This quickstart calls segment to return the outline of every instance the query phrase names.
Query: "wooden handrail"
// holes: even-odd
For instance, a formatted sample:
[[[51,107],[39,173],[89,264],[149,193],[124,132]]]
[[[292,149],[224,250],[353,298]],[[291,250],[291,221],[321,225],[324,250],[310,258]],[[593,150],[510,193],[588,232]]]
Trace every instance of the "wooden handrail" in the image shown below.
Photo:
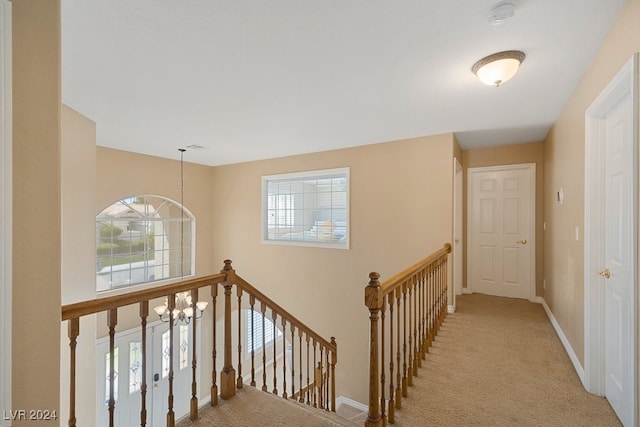
[[[443,247],[411,266],[385,280],[380,284],[380,288],[382,296],[385,296],[393,291],[402,285],[402,283],[422,269],[426,266],[432,263],[438,259],[452,252],[452,247],[450,243],[446,243]]]
[[[418,371],[447,313],[448,255],[453,248],[447,242],[443,247],[406,269],[379,283],[380,274],[373,272],[369,273],[369,281],[365,289],[365,305],[368,309],[370,324],[369,375],[369,394],[368,415],[365,423],[365,427],[381,427],[395,422],[395,410],[402,407],[402,398],[407,396],[409,387],[413,385],[413,377],[418,375]],[[385,354],[389,354],[389,399],[386,398],[386,377]],[[389,324],[385,324],[387,307],[389,311]],[[388,343],[384,338],[387,326],[389,333]],[[394,389],[394,372],[396,376],[396,384]],[[396,353],[394,362],[394,348]]]
[[[165,285],[160,287],[147,289],[136,291],[130,293],[89,300],[81,302],[63,305],[61,309],[62,321],[98,313],[105,311],[158,298],[165,297],[170,294],[175,294],[223,282],[228,278],[225,272],[216,274]]]
[[[287,393],[287,363],[283,360],[282,373],[283,398],[306,400],[306,404],[335,412],[335,365],[337,361],[337,344],[334,337],[329,340],[322,337],[258,289],[236,274],[229,260],[225,260],[223,269],[220,273],[118,295],[69,304],[61,307],[61,321],[68,321],[70,350],[70,408],[69,427],[76,427],[75,409],[76,405],[76,346],[81,317],[106,312],[109,331],[109,353],[114,355],[118,308],[138,304],[141,322],[143,347],[146,348],[146,329],[150,300],[167,297],[170,342],[173,343],[174,325],[173,310],[177,295],[182,292],[190,292],[194,305],[199,300],[198,289],[210,286],[212,316],[212,363],[211,406],[218,404],[218,393],[223,400],[235,395],[236,388],[242,388],[242,338],[240,328],[242,322],[241,313],[243,292],[249,296],[252,314],[256,300],[260,302],[260,308],[263,324],[263,381],[266,385],[266,348],[264,338],[265,313],[269,310],[275,339],[277,321],[281,322],[284,337],[289,326],[291,335],[291,395]],[[224,364],[220,373],[220,387],[216,381],[217,331],[217,317],[216,304],[219,288],[224,290],[221,296],[224,307]],[[197,375],[196,324],[198,317],[192,318],[193,337],[190,413],[191,420],[198,419]],[[232,356],[231,321],[232,301],[231,302],[232,286],[236,286],[238,335],[237,352],[237,380]],[[173,386],[173,367],[174,363],[173,344],[169,344],[168,402],[167,427],[175,426]],[[110,427],[114,425],[115,417],[114,374],[116,369],[113,355],[109,360],[109,391],[108,402]],[[142,403],[140,418],[141,426],[146,426],[147,421],[146,398],[147,391],[146,376],[147,355],[143,348],[142,361],[143,376],[140,391]],[[277,352],[274,338],[272,363],[273,369],[273,393],[278,395],[277,370]],[[296,392],[294,352],[296,347],[295,337],[296,333],[298,337],[298,347],[300,380]],[[302,356],[304,352],[307,359],[307,384],[302,383]],[[255,352],[251,343],[251,385],[255,385],[253,368]],[[313,369],[315,373],[312,383],[309,377],[309,355],[313,353]],[[282,345],[283,355],[288,350],[284,339]],[[315,366],[318,352],[321,360]],[[303,336],[307,347],[303,348]]]

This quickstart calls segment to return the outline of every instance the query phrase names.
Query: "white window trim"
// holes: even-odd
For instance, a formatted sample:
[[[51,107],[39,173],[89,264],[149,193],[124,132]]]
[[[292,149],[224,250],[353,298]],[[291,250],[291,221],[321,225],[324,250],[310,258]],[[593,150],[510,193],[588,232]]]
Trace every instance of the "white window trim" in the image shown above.
[[[171,278],[161,279],[153,281],[126,286],[116,287],[115,288],[99,290],[96,282],[96,292],[101,298],[110,296],[119,295],[142,290],[180,281],[182,277],[173,277]],[[192,273],[184,275],[184,278],[191,278],[196,276],[196,255],[197,239],[196,218],[190,210],[184,207],[184,214],[191,219],[191,225],[192,245],[190,265]],[[144,194],[138,196],[151,197],[155,197],[167,200],[179,206],[180,203],[167,197],[154,194]],[[129,197],[123,197],[123,198],[117,200],[119,201]]]
[[[350,250],[350,244],[351,221],[350,214],[350,167],[317,170],[262,176],[261,211],[261,243],[266,244],[295,246],[339,249]],[[335,175],[337,174],[344,174],[347,180],[346,197],[346,213],[347,223],[345,240],[341,243],[314,241],[292,240],[275,240],[266,238],[268,232],[267,219],[267,185],[269,181],[281,179],[293,179],[311,177],[316,177],[326,175]]]
[[[0,388],[0,406],[4,408],[11,408],[12,360],[11,349],[12,336],[11,332],[12,326],[11,320],[12,306],[12,214],[12,66],[11,60],[12,52],[12,19],[11,2],[6,0],[0,0],[0,26],[2,32],[0,36],[0,86],[2,90],[2,97],[0,101],[0,128],[4,131],[0,132],[0,166],[3,170],[0,174],[0,199],[2,203],[0,219],[0,289],[0,308],[3,312],[0,316],[0,340],[3,344],[0,353],[0,376],[4,379]],[[2,420],[2,426],[9,426],[8,421]]]

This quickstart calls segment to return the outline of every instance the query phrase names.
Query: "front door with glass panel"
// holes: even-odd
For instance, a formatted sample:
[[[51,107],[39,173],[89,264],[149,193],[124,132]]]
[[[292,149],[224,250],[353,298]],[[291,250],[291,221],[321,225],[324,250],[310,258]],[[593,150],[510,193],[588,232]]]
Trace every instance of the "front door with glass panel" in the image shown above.
[[[115,425],[125,426],[140,425],[142,369],[142,346],[140,329],[120,333],[116,335],[114,354],[115,373],[114,377]],[[147,372],[147,397],[146,401],[148,426],[165,426],[168,409],[169,345],[169,328],[167,323],[159,323],[148,327],[147,332],[148,365]],[[173,389],[175,418],[178,419],[189,413],[192,349],[192,325],[178,323],[174,328],[174,384]],[[109,389],[110,365],[109,340],[107,336],[97,341],[96,361],[97,383],[97,395],[96,427],[108,427],[109,415],[108,406],[110,393]]]
[[[152,394],[150,399],[153,409],[152,426],[166,426],[168,408],[170,357],[170,332],[167,324],[161,324],[152,328],[152,369]],[[173,403],[176,420],[189,413],[191,394],[190,390],[192,366],[191,359],[192,325],[180,323],[173,327],[173,354],[173,368],[174,372],[173,391],[174,398]]]
[[[115,372],[114,379],[115,419],[115,425],[133,425],[132,420],[139,420],[141,407],[140,388],[142,381],[142,352],[140,331],[135,332],[123,333],[117,336],[113,355]],[[109,337],[98,340],[96,352],[97,394],[96,419],[96,427],[106,427],[109,423],[109,404],[110,392],[109,388],[110,366]]]

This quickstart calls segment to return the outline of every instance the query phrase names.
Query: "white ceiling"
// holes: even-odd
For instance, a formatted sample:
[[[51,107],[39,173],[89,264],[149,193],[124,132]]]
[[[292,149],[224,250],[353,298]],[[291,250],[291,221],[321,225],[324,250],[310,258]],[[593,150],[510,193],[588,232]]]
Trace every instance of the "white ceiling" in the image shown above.
[[[492,0],[269,0],[62,0],[62,38],[63,102],[97,123],[97,145],[164,157],[179,158],[178,148],[197,144],[205,149],[185,153],[185,160],[213,166],[451,132],[455,132],[464,149],[542,140],[593,58],[627,0],[510,0],[517,6],[515,17],[498,27],[487,23],[487,12],[499,2]],[[524,50],[526,57],[518,75],[498,88],[482,85],[470,71],[472,64],[487,54],[510,49]]]

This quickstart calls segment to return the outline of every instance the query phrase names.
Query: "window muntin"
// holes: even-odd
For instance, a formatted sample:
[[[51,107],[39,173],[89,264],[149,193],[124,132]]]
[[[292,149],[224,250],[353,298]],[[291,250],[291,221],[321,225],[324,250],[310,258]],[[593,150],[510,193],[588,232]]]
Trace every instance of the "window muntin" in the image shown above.
[[[100,291],[173,278],[191,275],[193,262],[193,241],[195,221],[188,211],[172,201],[158,196],[135,196],[118,201],[103,210],[96,218],[96,289]]]
[[[263,198],[263,242],[340,248],[349,249],[349,168],[342,168],[289,174],[265,176],[262,178]]]

